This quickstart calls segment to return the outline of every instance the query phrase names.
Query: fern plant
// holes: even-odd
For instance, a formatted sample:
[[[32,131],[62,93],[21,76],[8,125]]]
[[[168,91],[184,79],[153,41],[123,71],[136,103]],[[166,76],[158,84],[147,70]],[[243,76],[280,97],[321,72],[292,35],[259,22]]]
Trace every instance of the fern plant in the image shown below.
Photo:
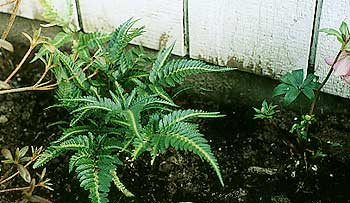
[[[221,184],[224,184],[218,163],[206,140],[193,121],[198,118],[215,118],[223,116],[216,112],[209,112],[191,109],[181,109],[173,100],[172,95],[168,93],[169,88],[179,85],[187,75],[206,72],[220,72],[233,70],[229,68],[221,68],[209,65],[199,61],[185,59],[175,60],[169,60],[174,44],[160,51],[156,58],[145,53],[142,47],[130,48],[127,44],[134,38],[142,34],[144,28],[133,28],[135,20],[129,19],[110,34],[97,32],[93,33],[74,32],[65,30],[40,49],[36,57],[43,60],[51,56],[55,64],[53,72],[58,84],[56,95],[58,102],[55,107],[65,108],[71,115],[68,126],[61,126],[63,130],[61,137],[56,140],[43,152],[34,165],[35,168],[43,166],[49,161],[68,151],[75,151],[74,155],[70,157],[69,171],[76,171],[81,187],[90,192],[91,202],[101,203],[108,202],[107,196],[112,182],[123,193],[127,196],[134,196],[131,192],[127,190],[118,177],[116,168],[123,163],[120,157],[125,154],[135,160],[144,152],[152,154],[152,163],[159,153],[163,153],[170,147],[180,150],[186,150],[191,151],[210,164],[217,175]],[[70,53],[61,52],[60,47],[72,41],[73,46]]]

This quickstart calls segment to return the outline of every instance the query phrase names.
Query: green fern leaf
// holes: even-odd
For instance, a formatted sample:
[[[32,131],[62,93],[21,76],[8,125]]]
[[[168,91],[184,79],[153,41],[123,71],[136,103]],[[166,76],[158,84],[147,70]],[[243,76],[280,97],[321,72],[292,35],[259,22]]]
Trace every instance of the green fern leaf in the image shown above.
[[[62,53],[61,53],[57,56],[59,56],[60,60],[62,63],[64,68],[68,71],[70,75],[69,76],[74,78],[74,80],[79,88],[83,89],[87,89],[86,76],[81,67],[85,64],[85,62],[81,60],[77,61],[73,61],[70,57]]]
[[[52,143],[59,143],[65,140],[66,140],[74,135],[81,134],[87,134],[87,132],[91,132],[92,128],[89,126],[76,126],[78,127],[67,128],[69,129],[64,129],[62,134],[60,138]]]
[[[200,110],[194,110],[188,109],[190,110],[180,110],[174,111],[164,116],[163,117],[159,122],[159,127],[162,128],[166,128],[176,124],[180,122],[187,121],[194,118],[214,118],[223,117],[223,115],[220,115],[219,112],[207,112]]]
[[[163,49],[158,53],[157,58],[153,65],[152,69],[149,76],[149,80],[153,83],[157,81],[158,75],[158,74],[163,67],[166,63],[166,62],[171,54],[172,51],[175,45],[175,43],[172,43],[170,46],[164,49]]]
[[[130,197],[134,197],[134,193],[133,195],[124,185],[120,180],[115,170],[111,170],[110,173],[112,174],[113,180],[114,183],[118,190],[122,192],[125,196]]]
[[[124,49],[128,44],[130,41],[137,37],[141,35],[144,31],[143,32],[144,27],[138,28],[132,28],[137,21],[131,18],[117,28],[112,34],[111,40],[110,40],[108,45],[109,47],[109,54],[113,62],[119,59],[119,57]]]
[[[216,66],[212,66],[200,61],[194,60],[180,59],[182,60],[173,60],[165,65],[163,68],[156,72],[154,77],[155,77],[152,82],[163,82],[171,86],[175,86],[175,84],[177,84],[182,83],[187,75],[198,73],[213,72],[221,72],[234,70],[233,68],[229,68],[227,67],[221,68]]]
[[[82,150],[86,149],[86,150],[90,149],[90,148],[93,143],[93,135],[90,134],[89,136],[81,135],[78,136],[74,138],[64,141],[58,145],[51,146],[57,150]]]
[[[179,150],[186,150],[191,151],[199,156],[210,164],[216,173],[219,179],[221,184],[224,185],[222,177],[219,166],[215,157],[211,150],[209,144],[208,146],[207,141],[203,136],[203,135],[199,133],[197,129],[197,125],[181,122],[179,122],[167,128],[160,128],[159,135],[161,138],[159,142],[160,144],[160,149],[164,150],[171,146]]]
[[[72,170],[73,172],[74,167],[76,167],[78,160],[84,159],[88,158],[87,159],[91,156],[87,150],[82,150],[77,152],[70,158],[69,165],[69,174]]]
[[[62,149],[57,149],[51,146],[50,146],[42,153],[41,153],[36,161],[33,165],[34,170],[35,169],[41,167],[51,160],[57,157],[66,150]]]

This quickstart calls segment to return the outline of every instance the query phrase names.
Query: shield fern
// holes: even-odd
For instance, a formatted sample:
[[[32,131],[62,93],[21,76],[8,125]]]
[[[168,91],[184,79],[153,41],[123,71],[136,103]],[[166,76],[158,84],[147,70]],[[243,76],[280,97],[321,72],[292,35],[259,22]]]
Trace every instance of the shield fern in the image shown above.
[[[220,72],[232,70],[231,68],[222,68],[209,65],[199,61],[183,59],[177,60],[169,60],[174,44],[160,51],[156,58],[144,52],[142,47],[128,48],[128,43],[143,32],[143,28],[133,28],[136,21],[131,19],[119,26],[112,34],[98,33],[75,33],[70,30],[60,33],[44,47],[39,50],[37,57],[45,58],[52,54],[54,58],[55,66],[53,72],[58,84],[56,94],[58,101],[57,106],[64,108],[70,113],[68,125],[62,127],[62,136],[52,143],[37,160],[34,167],[41,167],[51,160],[68,151],[74,151],[69,163],[69,171],[76,171],[81,187],[90,192],[89,196],[93,203],[101,203],[108,202],[107,196],[112,181],[120,191],[127,196],[134,196],[131,192],[127,190],[116,173],[117,166],[123,163],[117,156],[126,154],[136,160],[142,153],[150,152],[154,160],[156,156],[170,147],[180,150],[186,150],[198,155],[203,160],[209,163],[217,175],[222,186],[223,181],[218,162],[205,139],[194,122],[198,118],[216,118],[222,116],[217,112],[207,112],[200,110],[182,110],[173,100],[172,95],[168,92],[168,88],[182,83],[187,75],[208,72]],[[61,51],[61,47],[68,44],[68,39],[73,42],[72,52],[68,53]]]

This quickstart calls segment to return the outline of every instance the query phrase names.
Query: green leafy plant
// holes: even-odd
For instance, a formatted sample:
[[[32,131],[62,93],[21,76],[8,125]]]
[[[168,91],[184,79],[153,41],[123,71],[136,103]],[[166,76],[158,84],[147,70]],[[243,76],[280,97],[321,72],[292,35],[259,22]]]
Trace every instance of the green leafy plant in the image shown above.
[[[256,113],[254,116],[254,119],[272,119],[274,115],[279,111],[275,109],[279,106],[278,105],[268,104],[266,100],[265,99],[262,103],[262,105],[261,109],[253,108]]]
[[[287,106],[288,105],[295,101],[298,97],[301,94],[305,96],[310,100],[313,100],[315,96],[314,94],[314,90],[316,90],[319,86],[320,84],[316,81],[318,81],[318,77],[313,74],[308,74],[304,80],[304,74],[303,69],[298,69],[300,70],[294,70],[291,72],[289,72],[282,76],[280,80],[281,82],[273,91],[272,95],[275,96],[284,95],[284,102]]]
[[[319,148],[315,149],[310,149],[311,139],[310,140],[309,129],[310,125],[316,122],[316,118],[314,114],[314,110],[317,103],[322,89],[332,74],[332,73],[336,76],[340,76],[345,82],[350,83],[349,77],[350,75],[350,53],[349,48],[350,34],[348,26],[345,22],[342,22],[339,30],[328,28],[322,29],[319,31],[335,37],[341,43],[341,47],[338,53],[334,59],[326,59],[326,63],[331,66],[328,73],[321,83],[318,82],[318,77],[313,74],[307,74],[304,80],[304,73],[302,69],[289,72],[282,76],[280,80],[281,83],[274,89],[272,95],[274,96],[283,96],[284,104],[289,105],[296,101],[296,100],[300,95],[304,95],[311,103],[308,113],[303,115],[298,123],[293,124],[289,132],[294,135],[296,146],[293,147],[299,149],[295,151],[300,151],[305,161],[305,165],[307,166],[307,157],[306,152],[311,152],[313,157],[324,157],[325,155]],[[255,118],[264,118],[268,117],[270,119],[274,114],[266,116],[263,112],[263,107],[261,110],[255,109],[256,113]],[[263,103],[264,110],[267,111],[268,107],[265,100]]]
[[[34,60],[40,59],[46,61],[51,58],[55,67],[52,70],[57,82],[56,96],[59,102],[54,106],[66,109],[71,115],[69,125],[61,126],[63,130],[62,136],[48,147],[40,156],[34,165],[34,169],[44,165],[49,161],[68,151],[75,151],[74,155],[70,157],[69,171],[76,171],[81,187],[90,192],[89,196],[92,202],[108,202],[107,194],[112,183],[127,196],[134,196],[131,192],[127,190],[118,177],[117,167],[124,163],[122,157],[131,157],[134,161],[146,152],[151,154],[153,163],[157,156],[171,147],[180,150],[190,151],[197,155],[210,164],[217,175],[221,184],[224,185],[218,163],[206,140],[193,121],[198,118],[215,118],[223,116],[216,112],[207,112],[202,110],[182,109],[173,101],[173,97],[167,89],[177,86],[182,83],[187,75],[206,72],[220,72],[233,70],[229,68],[221,68],[209,65],[200,61],[185,59],[171,60],[170,57],[174,44],[160,51],[156,58],[145,53],[142,47],[127,47],[130,41],[143,33],[143,28],[134,28],[135,20],[129,19],[110,34],[97,32],[92,33],[74,32],[70,29],[58,34],[40,49]],[[67,53],[62,52],[59,48],[73,41],[72,51]]]

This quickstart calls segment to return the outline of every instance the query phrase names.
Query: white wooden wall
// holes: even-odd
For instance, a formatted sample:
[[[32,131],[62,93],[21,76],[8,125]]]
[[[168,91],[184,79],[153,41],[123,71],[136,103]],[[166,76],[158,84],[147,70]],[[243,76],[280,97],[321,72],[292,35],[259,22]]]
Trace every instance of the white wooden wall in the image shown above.
[[[269,75],[273,77],[278,76],[293,69],[307,68],[309,50],[313,24],[314,6],[313,2],[309,0],[229,0],[205,1],[195,0],[189,1],[190,57],[205,59],[203,60],[216,62],[221,65],[239,65],[239,68],[260,74]]]
[[[315,20],[320,20],[320,27],[338,27],[344,18],[350,25],[350,0],[215,0],[81,0],[77,0],[80,6],[80,16],[84,31],[112,31],[120,24],[131,17],[139,20],[136,26],[146,25],[145,34],[132,42],[153,49],[159,49],[166,45],[176,41],[176,45],[173,53],[181,56],[188,55],[192,58],[200,59],[220,65],[234,66],[246,71],[274,78],[278,78],[287,71],[303,68],[306,72],[308,65],[311,42],[313,35],[313,25]],[[335,56],[340,45],[335,40],[320,33],[316,51],[316,61],[315,72],[323,79],[329,68],[324,62],[324,57]],[[23,0],[18,14],[23,17],[34,19],[43,20],[42,9],[38,0]],[[350,98],[350,87],[338,78],[333,76],[324,89],[325,92]],[[63,12],[67,11],[66,0],[52,0],[57,9]],[[315,19],[316,4],[323,1],[320,19]],[[12,6],[0,7],[0,12],[10,13]],[[78,15],[76,11],[73,20],[78,25]],[[73,9],[77,11],[75,1],[73,0]],[[0,0],[0,4],[5,2],[9,0]]]
[[[174,49],[174,53],[181,56],[185,55],[183,28],[183,4],[182,0],[102,0],[98,1],[84,0],[80,0],[80,5],[84,30],[87,31],[95,31],[99,30],[112,31],[119,25],[132,17],[136,19],[140,19],[136,26],[145,26],[145,33],[140,37],[136,39],[133,43],[137,44],[141,44],[149,48],[158,49],[165,45],[176,41],[176,45]]]
[[[22,0],[18,11],[17,14],[19,16],[31,19],[40,20],[44,21],[45,20],[43,16],[42,17],[43,9],[40,3],[40,0]],[[57,10],[64,14],[68,12],[68,4],[66,0],[51,0],[51,1]],[[73,0],[71,1],[72,5],[74,14],[72,20],[75,25],[78,25],[77,11],[75,1]],[[0,12],[11,13],[13,8],[14,4],[8,4],[8,5],[0,7]],[[0,0],[0,5],[10,1],[12,0]],[[0,22],[3,23],[7,23],[5,22]]]
[[[338,29],[340,25],[341,21],[345,20],[350,26],[350,0],[324,0],[322,12],[320,20],[320,28],[326,28],[330,27]],[[320,76],[322,80],[327,74],[329,70],[329,66],[323,61],[327,57],[335,57],[339,50],[340,44],[334,37],[326,36],[326,34],[320,33],[318,43],[316,59],[316,74]],[[350,98],[350,85],[341,80],[339,77],[331,76],[330,80],[326,84],[323,91],[345,97]]]

